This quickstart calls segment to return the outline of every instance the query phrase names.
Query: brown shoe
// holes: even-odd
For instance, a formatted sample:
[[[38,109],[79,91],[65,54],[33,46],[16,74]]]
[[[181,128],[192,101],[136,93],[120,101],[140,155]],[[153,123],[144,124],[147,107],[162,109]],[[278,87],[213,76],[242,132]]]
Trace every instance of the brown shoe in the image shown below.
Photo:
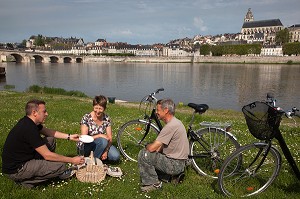
[[[143,192],[149,192],[155,190],[163,188],[162,187],[162,182],[160,182],[155,184],[143,186],[142,185],[141,190]]]
[[[183,182],[185,175],[185,173],[183,172],[178,175],[172,177],[172,183],[176,184],[181,183]]]

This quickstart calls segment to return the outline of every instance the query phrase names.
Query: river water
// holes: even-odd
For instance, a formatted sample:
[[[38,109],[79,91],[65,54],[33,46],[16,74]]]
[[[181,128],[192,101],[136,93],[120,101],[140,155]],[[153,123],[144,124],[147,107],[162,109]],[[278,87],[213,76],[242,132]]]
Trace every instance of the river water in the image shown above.
[[[169,63],[113,63],[64,63],[60,64],[26,63],[19,64],[15,63],[0,63],[1,66],[6,68],[6,78],[0,79],[0,90],[4,90],[4,85],[14,85],[16,91],[25,91],[30,85],[37,85],[51,87],[58,87],[67,90],[76,90],[81,91],[91,97],[100,94],[110,97],[115,97],[122,100],[138,102],[147,94],[161,87],[166,90],[159,94],[157,98],[172,98],[176,103],[181,102],[185,104],[190,102],[199,103],[205,103],[214,109],[228,109],[241,110],[242,106],[253,101],[265,99],[266,93],[269,92],[273,93],[277,99],[277,105],[286,109],[295,106],[300,108],[300,102],[299,98],[300,88],[300,65],[261,64],[257,65],[251,64],[211,64]]]

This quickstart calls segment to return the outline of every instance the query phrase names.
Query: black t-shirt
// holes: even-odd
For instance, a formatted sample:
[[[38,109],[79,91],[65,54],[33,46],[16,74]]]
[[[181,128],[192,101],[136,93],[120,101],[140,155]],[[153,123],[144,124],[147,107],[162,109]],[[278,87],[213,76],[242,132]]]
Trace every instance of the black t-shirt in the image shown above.
[[[24,116],[13,128],[10,132],[7,137],[3,148],[2,159],[2,172],[6,174],[11,174],[16,173],[19,168],[25,163],[30,160],[34,159],[39,155],[35,149],[45,144],[45,143],[40,135],[40,131],[44,127],[41,125],[36,125],[28,116]]]

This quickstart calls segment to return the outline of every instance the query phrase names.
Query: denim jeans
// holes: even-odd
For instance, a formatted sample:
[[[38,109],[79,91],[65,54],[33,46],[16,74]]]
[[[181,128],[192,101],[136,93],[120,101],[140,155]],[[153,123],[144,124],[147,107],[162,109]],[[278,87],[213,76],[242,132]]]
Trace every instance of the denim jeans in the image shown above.
[[[104,138],[97,138],[91,143],[85,143],[84,146],[85,156],[89,156],[91,151],[95,152],[94,153],[94,157],[101,159],[101,156],[106,148],[108,143],[108,140]],[[108,158],[106,158],[110,161],[118,161],[120,158],[120,154],[116,147],[112,145],[111,146],[108,152]]]

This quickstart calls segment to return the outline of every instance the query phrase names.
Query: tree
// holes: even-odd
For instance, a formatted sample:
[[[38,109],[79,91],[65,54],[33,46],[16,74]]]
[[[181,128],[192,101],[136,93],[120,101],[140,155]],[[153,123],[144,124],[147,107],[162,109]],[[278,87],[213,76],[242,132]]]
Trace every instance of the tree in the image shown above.
[[[299,55],[300,53],[300,44],[299,42],[295,42],[293,43],[288,43],[283,45],[283,54],[286,55]]]
[[[200,50],[200,54],[203,55],[209,55],[211,51],[211,46],[207,44],[203,44],[205,45],[201,45]]]
[[[282,45],[289,42],[289,32],[287,28],[284,29],[279,31],[276,33],[276,35],[275,40],[277,45]]]
[[[39,34],[35,39],[34,45],[35,44],[37,46],[45,46],[45,40],[44,40],[42,35]]]

